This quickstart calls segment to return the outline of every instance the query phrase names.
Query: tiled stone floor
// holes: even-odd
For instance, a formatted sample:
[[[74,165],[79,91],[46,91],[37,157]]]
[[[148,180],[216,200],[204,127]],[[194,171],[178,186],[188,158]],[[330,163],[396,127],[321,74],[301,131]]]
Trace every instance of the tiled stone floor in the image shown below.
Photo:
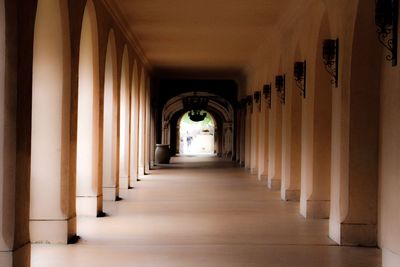
[[[299,204],[280,201],[279,192],[271,191],[242,169],[236,167],[229,162],[219,161],[206,157],[175,158],[172,165],[165,169],[153,170],[151,174],[146,176],[131,190],[121,190],[122,202],[106,202],[104,209],[109,216],[104,218],[78,218],[78,229],[81,239],[79,243],[74,245],[32,245],[32,267],[96,266],[109,267],[113,266],[164,267],[174,266],[185,267],[193,266],[244,267],[256,266],[299,267],[381,267],[381,252],[377,249],[346,247],[337,246],[327,237],[328,229],[328,220],[307,220],[298,215]]]

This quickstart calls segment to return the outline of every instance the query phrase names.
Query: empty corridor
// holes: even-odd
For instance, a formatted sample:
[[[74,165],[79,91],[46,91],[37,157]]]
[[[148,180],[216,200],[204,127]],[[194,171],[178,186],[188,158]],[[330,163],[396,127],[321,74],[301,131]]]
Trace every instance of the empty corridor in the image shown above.
[[[98,267],[121,266],[158,266],[162,267],[173,266],[242,266],[317,267],[321,266],[376,267],[381,266],[380,253],[378,249],[343,247],[336,246],[328,237],[328,220],[306,220],[298,214],[299,204],[281,201],[279,192],[268,190],[262,183],[242,169],[235,167],[232,163],[204,157],[174,159],[173,168],[154,170],[137,184],[133,190],[121,190],[122,201],[105,203],[105,212],[110,216],[102,218],[78,218],[78,233],[81,238],[77,245],[32,245],[32,263],[33,267],[94,266]]]

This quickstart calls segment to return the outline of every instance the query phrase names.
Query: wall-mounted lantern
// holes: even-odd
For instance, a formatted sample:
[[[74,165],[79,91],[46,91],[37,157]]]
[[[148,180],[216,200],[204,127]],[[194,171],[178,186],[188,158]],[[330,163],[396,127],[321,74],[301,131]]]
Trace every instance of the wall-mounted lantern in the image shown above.
[[[338,86],[338,77],[339,49],[339,39],[326,39],[323,44],[323,56],[325,67],[327,71],[330,75],[332,78],[331,83],[335,85],[336,89]]]
[[[392,66],[397,66],[397,57],[398,35],[398,27],[399,5],[399,0],[376,0],[375,13],[375,22],[378,28],[377,30],[378,36],[380,42],[385,48],[389,50],[390,54],[386,56],[387,60],[392,62]]]
[[[275,79],[275,86],[277,90],[278,95],[282,104],[285,104],[285,75],[277,75]]]
[[[258,110],[259,111],[261,111],[261,103],[260,101],[261,97],[261,93],[260,91],[256,91],[255,90],[254,95],[255,104],[257,104]]]
[[[265,84],[263,87],[263,94],[265,99],[266,99],[269,110],[270,109],[272,104],[271,89],[271,84]]]
[[[294,65],[294,76],[296,83],[296,84],[300,90],[300,93],[303,98],[306,98],[306,61],[302,62],[295,62]]]
[[[246,98],[247,106],[250,107],[250,111],[252,114],[253,110],[253,97],[252,95],[248,95]]]
[[[247,108],[246,109],[247,105],[247,100],[246,98],[242,98],[240,101],[240,105],[241,111],[243,114],[246,114]]]

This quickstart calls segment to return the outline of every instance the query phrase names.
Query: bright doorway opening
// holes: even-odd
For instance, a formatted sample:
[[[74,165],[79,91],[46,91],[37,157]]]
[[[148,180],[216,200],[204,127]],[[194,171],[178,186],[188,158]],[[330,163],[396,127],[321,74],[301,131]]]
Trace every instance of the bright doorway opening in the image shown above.
[[[180,143],[179,148],[179,155],[211,155],[215,154],[214,143],[215,145],[215,121],[213,117],[208,113],[204,120],[199,122],[192,121],[189,116],[189,111],[181,117],[179,125],[179,139]]]

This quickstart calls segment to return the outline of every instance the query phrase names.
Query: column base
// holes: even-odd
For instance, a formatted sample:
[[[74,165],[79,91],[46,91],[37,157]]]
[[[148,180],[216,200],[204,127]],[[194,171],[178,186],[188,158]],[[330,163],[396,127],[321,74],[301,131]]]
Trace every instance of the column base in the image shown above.
[[[31,262],[31,244],[29,243],[13,251],[0,251],[0,266],[5,267],[12,267],[16,266],[21,267],[29,267]]]
[[[267,184],[268,182],[268,175],[261,174],[260,176],[259,174],[259,180],[262,182]]]
[[[139,180],[140,178],[140,177],[145,175],[145,167],[144,166],[140,166],[139,169]]]
[[[103,187],[103,199],[106,201],[115,201],[119,199],[119,188],[117,187]]]
[[[330,219],[329,226],[329,237],[333,240],[340,245],[349,246],[375,247],[377,246],[377,226],[372,224],[348,223],[341,223],[331,220]]]
[[[258,173],[258,168],[251,168],[250,173],[253,175],[257,175]]]
[[[306,218],[315,219],[329,219],[330,211],[330,201],[328,200],[307,200],[306,213]]]
[[[88,216],[95,217],[102,213],[102,207],[103,197],[102,195],[100,196],[78,196],[76,199],[76,211],[77,215],[82,216]]]
[[[119,188],[124,189],[128,189],[130,188],[130,184],[129,177],[120,177],[119,182]]]
[[[392,251],[385,248],[382,248],[382,266],[385,267],[395,267],[400,266],[400,255],[393,252]]]
[[[68,244],[70,240],[76,237],[76,217],[65,220],[30,220],[30,229],[31,241],[32,243],[57,244]]]
[[[281,181],[280,179],[276,179],[272,178],[274,179],[269,179],[268,182],[268,188],[272,190],[280,190],[281,188]]]
[[[282,196],[281,196],[283,200],[287,201],[291,201],[296,202],[300,201],[300,190],[293,190],[287,189],[289,190],[283,190],[282,192]]]

